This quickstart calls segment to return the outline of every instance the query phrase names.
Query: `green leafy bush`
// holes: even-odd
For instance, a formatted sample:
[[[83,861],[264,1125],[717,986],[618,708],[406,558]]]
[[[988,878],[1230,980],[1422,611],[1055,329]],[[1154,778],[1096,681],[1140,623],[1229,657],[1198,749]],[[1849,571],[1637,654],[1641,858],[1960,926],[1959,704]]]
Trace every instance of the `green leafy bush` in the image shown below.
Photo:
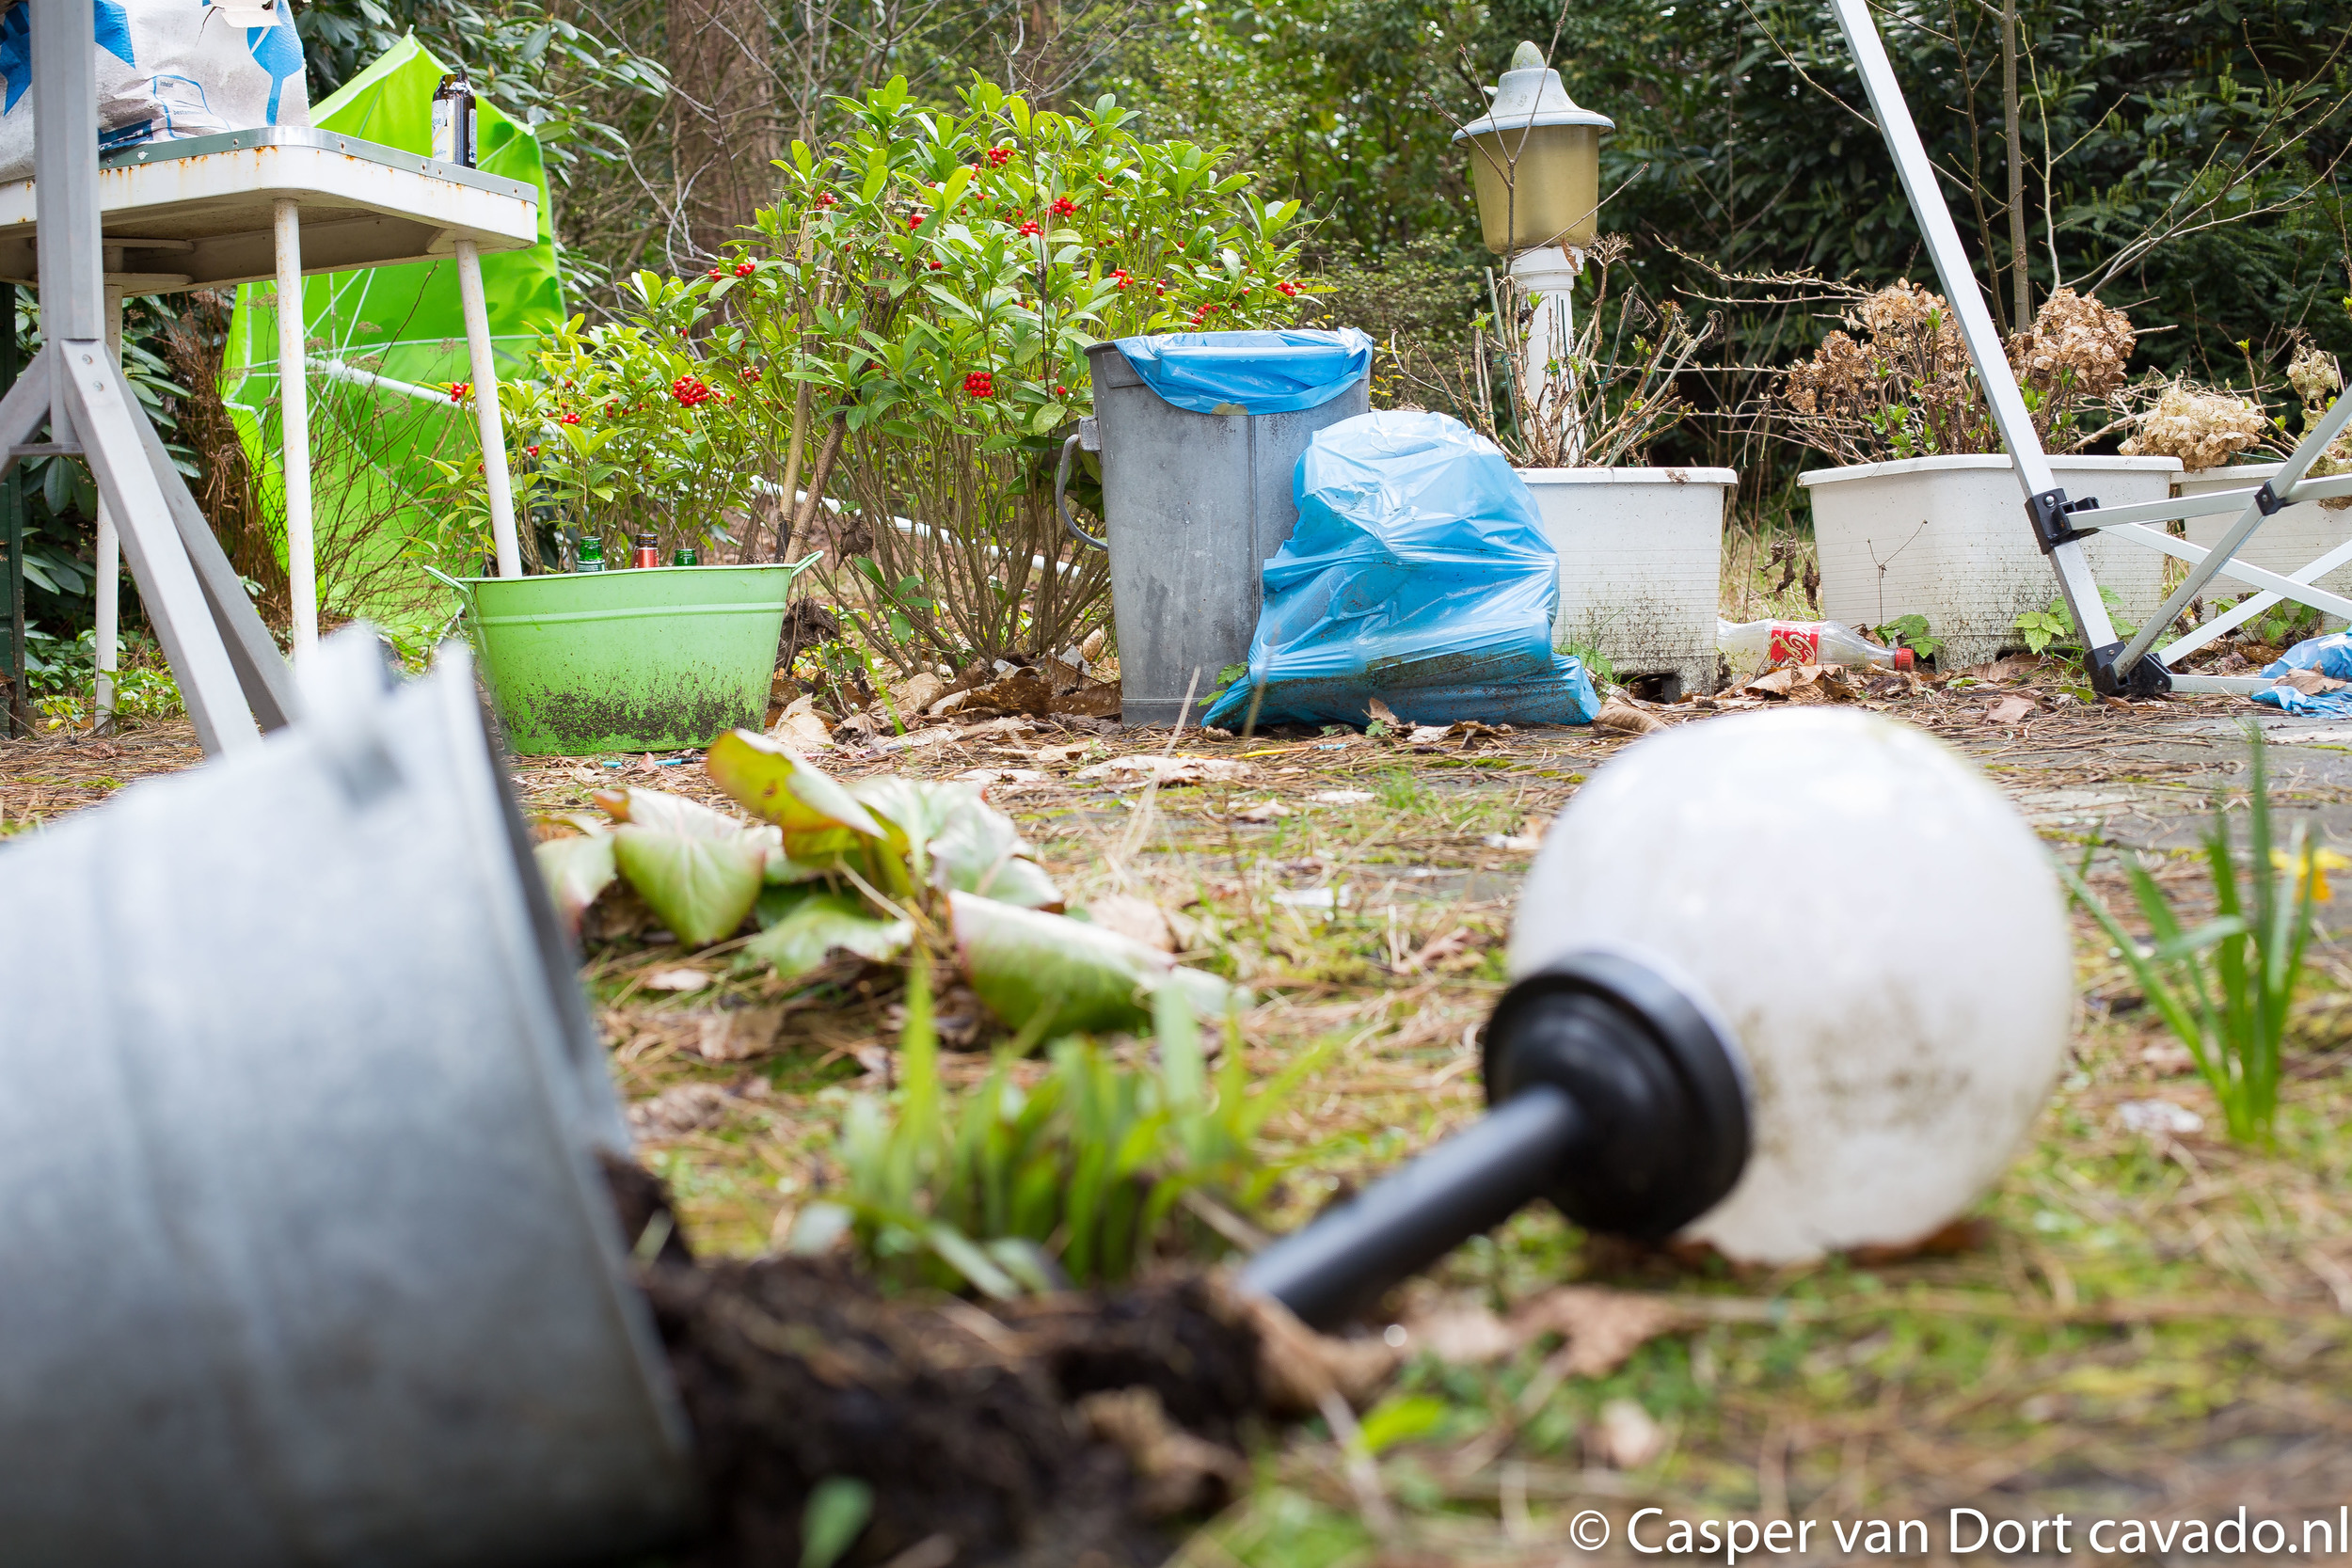
[[[795,142],[787,164],[787,198],[760,216],[761,239],[697,285],[724,304],[723,352],[788,369],[797,390],[750,406],[770,420],[795,492],[834,484],[851,515],[827,528],[842,557],[855,556],[863,633],[902,668],[1057,649],[1098,619],[1107,586],[1102,557],[1068,538],[1054,512],[1050,483],[1065,431],[1092,406],[1087,346],[1124,335],[1286,324],[1297,311],[1295,202],[1262,199],[1249,176],[1226,171],[1221,149],[1136,138],[1131,114],[1107,97],[1070,114],[1042,112],[988,82],[974,81],[952,113],[924,107],[896,80],[843,105],[852,128],[821,150]],[[1075,488],[1084,503],[1094,483],[1082,471]]]

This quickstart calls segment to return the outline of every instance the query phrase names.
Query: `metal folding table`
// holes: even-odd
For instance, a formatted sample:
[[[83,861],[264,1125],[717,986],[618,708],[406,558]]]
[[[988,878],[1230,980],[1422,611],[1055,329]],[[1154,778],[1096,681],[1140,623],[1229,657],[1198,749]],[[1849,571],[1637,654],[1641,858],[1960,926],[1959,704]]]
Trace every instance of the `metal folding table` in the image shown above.
[[[520,565],[480,261],[481,252],[528,247],[537,239],[537,190],[530,183],[436,161],[340,134],[308,128],[271,128],[123,149],[100,160],[93,180],[103,331],[118,361],[122,297],[268,279],[276,280],[287,548],[297,656],[316,641],[317,610],[301,277],[307,275],[450,258],[457,271],[500,575],[519,575]],[[50,237],[42,232],[44,155],[33,180],[0,185],[0,281],[38,283]],[[97,560],[100,718],[111,711],[116,633],[118,517],[112,501],[101,499]],[[87,17],[87,0],[57,0],[63,16]],[[46,103],[50,76],[44,71],[35,107],[47,126]]]
[[[2251,487],[2102,509],[2095,498],[2071,498],[2058,486],[1903,97],[1866,0],[1831,1],[2024,493],[2026,522],[2050,563],[2084,641],[2092,687],[2102,694],[2150,696],[2172,689],[2247,693],[2271,683],[2261,678],[2175,673],[2169,667],[2190,652],[2285,598],[2352,621],[2352,600],[2313,586],[2321,576],[2352,559],[2352,544],[2338,547],[2292,574],[2280,575],[2234,559],[2235,553],[2267,517],[2296,502],[2352,497],[2352,475],[2310,479],[2307,472],[2352,420],[2352,394],[2341,395],[2266,483]],[[2128,641],[2118,637],[2105,609],[2081,542],[2101,531],[2188,562],[2187,577]],[[2159,650],[2153,644],[2219,574],[2260,592]],[[2165,522],[2233,513],[2236,518],[2210,550],[2163,531]]]

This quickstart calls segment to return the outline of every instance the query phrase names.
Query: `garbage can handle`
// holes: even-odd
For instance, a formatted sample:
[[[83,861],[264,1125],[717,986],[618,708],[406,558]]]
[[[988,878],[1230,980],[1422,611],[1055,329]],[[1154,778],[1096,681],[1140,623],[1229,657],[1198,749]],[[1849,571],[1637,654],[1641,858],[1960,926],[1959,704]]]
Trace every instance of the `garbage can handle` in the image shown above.
[[[1078,448],[1082,439],[1082,434],[1074,433],[1066,438],[1061,451],[1055,483],[1055,497],[1057,507],[1068,531],[1081,543],[1107,550],[1107,539],[1097,537],[1086,531],[1074,519],[1066,504],[1065,493],[1073,451]]]

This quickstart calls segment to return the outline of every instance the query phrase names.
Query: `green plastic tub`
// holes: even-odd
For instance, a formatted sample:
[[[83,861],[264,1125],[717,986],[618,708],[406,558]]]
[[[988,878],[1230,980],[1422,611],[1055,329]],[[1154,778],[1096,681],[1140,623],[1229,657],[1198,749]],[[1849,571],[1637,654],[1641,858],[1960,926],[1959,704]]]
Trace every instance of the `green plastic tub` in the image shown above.
[[[761,728],[790,584],[816,556],[797,562],[611,570],[601,573],[455,578],[434,573],[465,594],[465,622],[514,752],[527,755],[652,752],[703,747],[732,727]]]

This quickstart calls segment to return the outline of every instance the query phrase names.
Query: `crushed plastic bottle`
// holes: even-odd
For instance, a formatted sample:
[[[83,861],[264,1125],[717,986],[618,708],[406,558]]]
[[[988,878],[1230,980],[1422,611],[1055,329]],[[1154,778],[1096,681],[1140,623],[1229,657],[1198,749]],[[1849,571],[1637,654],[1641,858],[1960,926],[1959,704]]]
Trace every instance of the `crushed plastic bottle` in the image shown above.
[[[1848,626],[1834,622],[1805,623],[1761,621],[1736,625],[1718,618],[1718,647],[1724,655],[1763,659],[1767,664],[1827,664],[1910,671],[1915,663],[1912,649],[1881,647]]]

